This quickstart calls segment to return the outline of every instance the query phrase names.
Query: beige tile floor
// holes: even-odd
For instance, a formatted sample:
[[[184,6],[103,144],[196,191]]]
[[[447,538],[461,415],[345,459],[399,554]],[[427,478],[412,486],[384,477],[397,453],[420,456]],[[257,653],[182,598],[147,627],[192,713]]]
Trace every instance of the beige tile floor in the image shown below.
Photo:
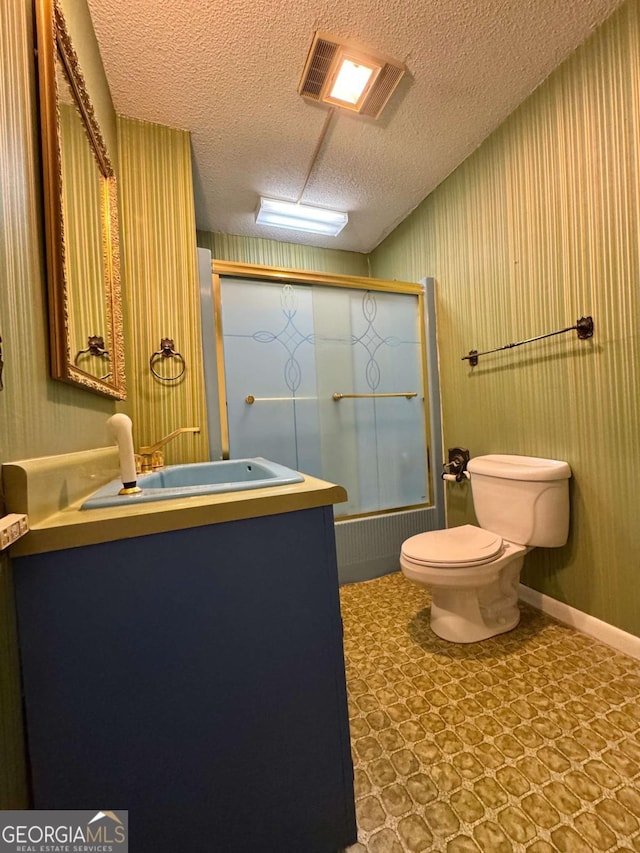
[[[479,644],[457,645],[440,640],[429,628],[429,592],[396,574],[341,588],[359,840],[347,853],[398,853],[424,851],[507,853],[511,851],[585,853],[592,851],[640,851],[640,662],[625,656],[522,604],[522,623],[512,631]]]

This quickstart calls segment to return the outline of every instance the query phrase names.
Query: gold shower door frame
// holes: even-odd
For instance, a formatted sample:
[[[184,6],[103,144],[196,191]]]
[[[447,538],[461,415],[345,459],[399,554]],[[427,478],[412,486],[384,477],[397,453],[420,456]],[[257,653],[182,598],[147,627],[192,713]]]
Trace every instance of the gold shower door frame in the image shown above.
[[[228,277],[252,279],[275,283],[306,285],[318,285],[351,289],[376,291],[417,296],[418,304],[422,383],[422,401],[424,409],[425,440],[427,471],[428,500],[421,503],[338,517],[340,521],[386,514],[434,506],[431,461],[431,444],[430,411],[427,380],[427,360],[425,318],[425,298],[423,286],[416,283],[293,269],[212,259],[212,283],[214,308],[215,338],[221,442],[223,459],[229,459],[230,451],[223,339],[222,318],[221,278]]]

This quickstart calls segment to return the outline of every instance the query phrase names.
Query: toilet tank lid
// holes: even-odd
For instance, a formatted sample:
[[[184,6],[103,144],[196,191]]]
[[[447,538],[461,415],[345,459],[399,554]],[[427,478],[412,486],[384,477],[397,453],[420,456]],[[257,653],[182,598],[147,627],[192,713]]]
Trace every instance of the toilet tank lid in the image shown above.
[[[547,481],[571,478],[571,469],[567,462],[557,460],[519,455],[491,454],[476,457],[470,460],[466,467],[471,474],[480,474],[505,479],[511,479],[527,481]]]

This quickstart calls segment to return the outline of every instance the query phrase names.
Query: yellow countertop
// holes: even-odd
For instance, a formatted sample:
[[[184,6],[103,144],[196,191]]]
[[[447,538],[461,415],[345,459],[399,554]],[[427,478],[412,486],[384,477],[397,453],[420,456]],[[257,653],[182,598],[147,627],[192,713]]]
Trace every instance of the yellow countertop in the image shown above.
[[[28,514],[30,531],[10,547],[10,556],[16,557],[219,523],[272,515],[334,504],[348,499],[343,487],[305,475],[303,483],[106,508],[81,510],[80,506],[89,494],[113,478],[117,457],[112,448],[103,448],[95,451],[10,463],[3,466],[3,478],[8,511]]]

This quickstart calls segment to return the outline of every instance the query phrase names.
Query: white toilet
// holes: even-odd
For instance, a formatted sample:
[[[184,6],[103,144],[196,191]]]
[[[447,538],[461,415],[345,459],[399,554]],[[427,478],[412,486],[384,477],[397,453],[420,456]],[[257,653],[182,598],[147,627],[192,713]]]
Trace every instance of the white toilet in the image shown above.
[[[475,511],[480,526],[469,525],[419,534],[407,539],[402,545],[400,563],[403,574],[410,580],[430,587],[432,592],[431,625],[434,632],[443,639],[460,643],[477,642],[512,629],[519,623],[518,592],[519,578],[525,554],[534,547],[560,547],[567,542],[569,523],[569,504],[568,481],[572,472],[566,462],[534,457],[510,455],[486,455],[476,457],[467,463]]]

